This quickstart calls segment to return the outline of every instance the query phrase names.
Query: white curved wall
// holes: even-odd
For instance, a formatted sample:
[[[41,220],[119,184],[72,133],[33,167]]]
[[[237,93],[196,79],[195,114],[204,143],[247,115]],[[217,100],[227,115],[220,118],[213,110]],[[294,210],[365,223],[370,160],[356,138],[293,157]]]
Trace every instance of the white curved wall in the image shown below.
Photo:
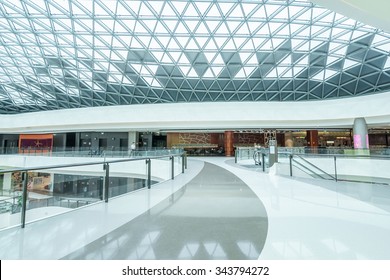
[[[390,19],[388,15],[388,12],[390,8],[390,2],[387,0],[373,0],[369,1],[365,0],[310,0],[314,3],[344,15],[361,22],[375,27],[380,28],[388,32],[390,31]]]
[[[228,102],[157,104],[100,107],[76,109],[70,109],[11,115],[0,115],[0,133],[28,133],[99,130],[110,131],[152,130],[169,129],[223,129],[246,128],[311,128],[352,127],[354,118],[365,117],[368,126],[390,126],[390,92],[366,96],[331,100],[291,102]]]

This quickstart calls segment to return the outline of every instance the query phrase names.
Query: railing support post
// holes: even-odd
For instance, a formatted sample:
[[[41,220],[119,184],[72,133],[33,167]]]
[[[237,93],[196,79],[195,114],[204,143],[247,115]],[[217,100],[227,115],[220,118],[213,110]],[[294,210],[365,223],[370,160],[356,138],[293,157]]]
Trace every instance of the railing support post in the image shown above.
[[[151,159],[146,159],[147,169],[147,186],[149,190],[151,187]]]
[[[185,158],[184,153],[181,155],[182,159],[182,173],[186,172],[185,171]]]
[[[21,227],[24,228],[25,226],[26,217],[27,197],[27,193],[28,177],[28,173],[26,170],[24,173],[23,171],[22,177],[23,181],[22,182],[23,186],[22,195],[22,199],[21,204],[22,202],[21,209]]]
[[[336,156],[334,156],[334,161],[335,175],[335,181],[337,182],[338,181],[337,174],[337,167],[336,160]]]
[[[234,153],[235,151],[235,162],[237,165],[237,158],[238,150],[240,149],[237,149],[239,148],[235,149]]]
[[[171,179],[174,180],[174,156],[172,156],[170,157],[171,163]]]
[[[265,155],[266,154],[262,153],[262,167],[263,173],[265,170]]]
[[[187,169],[187,152],[184,152],[185,162],[185,169]]]
[[[104,188],[104,197],[106,204],[108,201],[109,197],[109,165],[108,163],[104,163],[103,168],[104,171],[105,169],[105,173]]]
[[[293,156],[291,153],[289,156],[290,173],[291,178],[293,176],[292,173],[292,162]]]

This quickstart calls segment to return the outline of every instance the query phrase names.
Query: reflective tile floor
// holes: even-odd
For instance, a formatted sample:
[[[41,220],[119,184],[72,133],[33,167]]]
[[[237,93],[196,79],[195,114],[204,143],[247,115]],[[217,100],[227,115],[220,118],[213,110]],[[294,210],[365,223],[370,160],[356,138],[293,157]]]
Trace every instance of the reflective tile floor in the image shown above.
[[[305,180],[274,175],[272,171],[264,174],[260,169],[237,166],[232,158],[216,157],[190,159],[187,171],[173,180],[157,185],[153,190],[143,190],[112,200],[107,204],[103,203],[30,224],[23,230],[18,228],[0,231],[0,259],[277,259],[300,260],[311,259],[322,260],[355,259],[390,260],[390,203],[389,190],[384,186],[348,184],[340,184],[330,181]]]
[[[205,163],[204,168],[193,180],[168,198],[135,219],[64,258],[69,259],[217,259],[257,259],[265,243],[267,231],[267,218],[265,209],[261,202],[254,192],[237,177],[224,169],[213,164]]]
[[[266,209],[268,216],[268,231],[266,243],[260,255],[259,259],[297,259],[302,260],[309,259],[324,260],[353,259],[390,260],[390,208],[390,197],[388,188],[384,189],[382,185],[344,183],[325,180],[304,180],[274,175],[272,169],[268,175],[261,172],[255,173],[247,169],[239,168],[234,164],[234,160],[228,160],[219,164],[241,178],[260,197]],[[210,163],[218,159],[209,159]]]

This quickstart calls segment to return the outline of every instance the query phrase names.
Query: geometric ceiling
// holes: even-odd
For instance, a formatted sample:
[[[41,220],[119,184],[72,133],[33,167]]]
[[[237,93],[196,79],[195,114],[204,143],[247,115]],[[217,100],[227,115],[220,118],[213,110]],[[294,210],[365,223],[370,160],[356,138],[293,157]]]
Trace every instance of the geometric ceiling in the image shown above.
[[[252,101],[302,101],[357,96],[390,90],[390,34],[303,0],[295,1],[266,0],[260,1],[192,1],[52,0],[16,1],[0,0],[0,113],[5,114],[71,108],[152,103]]]

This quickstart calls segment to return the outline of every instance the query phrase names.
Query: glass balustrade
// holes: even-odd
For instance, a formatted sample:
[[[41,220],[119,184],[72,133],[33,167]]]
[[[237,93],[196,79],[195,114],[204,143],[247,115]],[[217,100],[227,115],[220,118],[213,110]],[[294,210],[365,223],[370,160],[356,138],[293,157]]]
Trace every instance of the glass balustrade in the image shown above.
[[[47,156],[70,157],[90,157],[113,158],[124,158],[135,157],[156,156],[160,156],[176,154],[180,154],[184,152],[184,150],[180,148],[165,149],[157,148],[151,148],[145,149],[139,148],[135,150],[128,149],[116,147],[111,148],[107,149],[101,148],[97,149],[85,148],[61,148],[55,147],[50,150],[45,149],[33,148],[20,149],[16,147],[11,148],[7,147],[0,150],[0,154],[19,154],[33,156]]]
[[[108,199],[145,188],[152,188],[154,184],[171,179],[185,171],[186,156],[178,150],[171,154],[167,153],[163,155],[157,150],[147,156],[140,155],[124,159],[95,159],[95,161],[56,165],[36,166],[28,168],[7,168],[0,171],[0,229],[19,225],[23,227],[26,223],[60,214],[77,208],[104,201],[108,202]]]
[[[390,185],[390,174],[386,171],[390,169],[390,156],[387,155],[387,149],[374,150],[362,149],[349,150],[340,148],[321,148],[317,147],[313,148],[297,147],[290,148],[286,147],[278,147],[278,158],[276,168],[277,174],[310,179],[323,179],[328,180]],[[268,158],[269,152],[267,148],[245,147],[237,147],[235,151],[235,163],[245,167],[249,167],[253,168],[260,164],[265,163],[263,172],[269,169]]]

